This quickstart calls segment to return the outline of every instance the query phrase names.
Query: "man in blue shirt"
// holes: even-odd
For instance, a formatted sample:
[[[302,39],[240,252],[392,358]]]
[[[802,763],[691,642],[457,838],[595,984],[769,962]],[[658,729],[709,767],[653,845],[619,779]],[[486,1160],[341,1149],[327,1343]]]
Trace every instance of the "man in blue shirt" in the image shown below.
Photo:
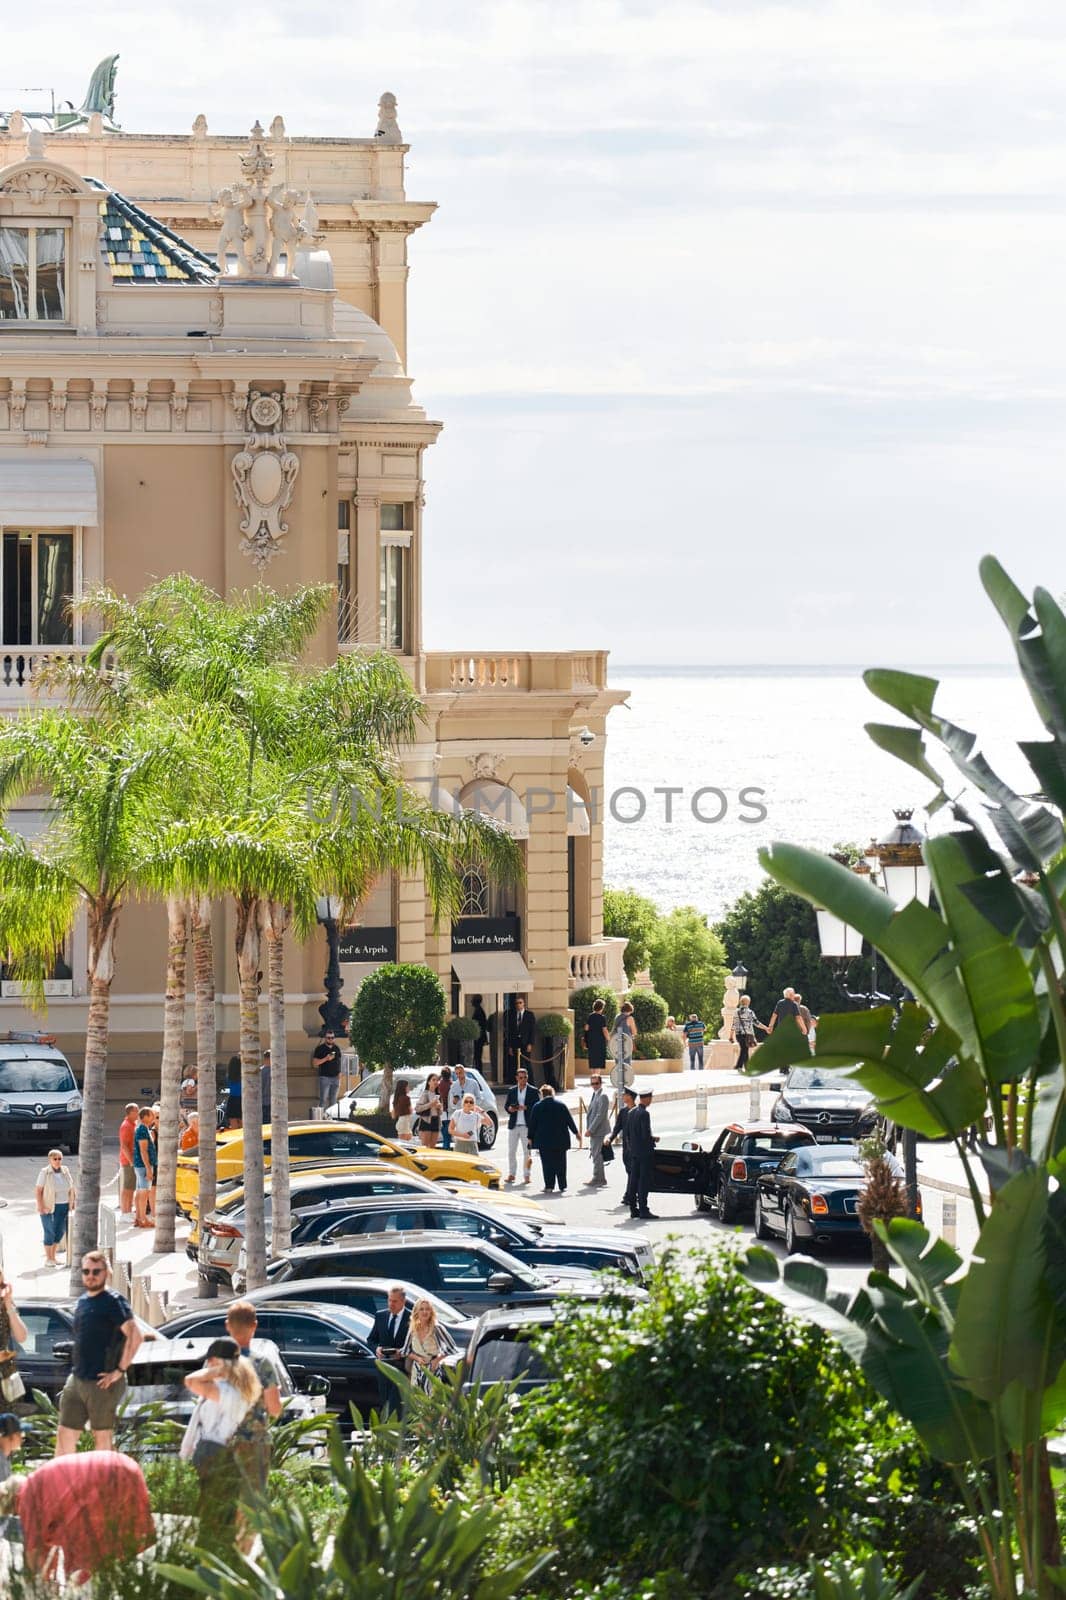
[[[112,1450],[114,1420],[127,1387],[125,1374],[143,1339],[128,1300],[108,1288],[110,1267],[103,1251],[95,1250],[84,1255],[81,1267],[84,1289],[74,1311],[72,1370],[59,1400],[56,1456],[75,1453],[82,1431],[88,1425],[92,1431],[96,1450]]]
[[[704,1061],[704,1046],[705,1026],[697,1013],[693,1011],[684,1026],[683,1031],[688,1044],[689,1062],[689,1070],[703,1069]]]
[[[151,1191],[155,1182],[155,1145],[152,1133],[152,1111],[150,1107],[141,1107],[133,1140],[133,1163],[135,1182],[135,1217],[134,1226],[144,1228],[154,1226],[148,1219],[148,1208]]]

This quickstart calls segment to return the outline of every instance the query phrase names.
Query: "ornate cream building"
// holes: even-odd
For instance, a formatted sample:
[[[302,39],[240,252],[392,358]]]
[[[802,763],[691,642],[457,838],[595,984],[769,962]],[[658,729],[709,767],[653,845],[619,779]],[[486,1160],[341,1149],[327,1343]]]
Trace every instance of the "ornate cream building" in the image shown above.
[[[475,992],[500,1019],[519,991],[537,1013],[566,1010],[572,988],[593,978],[621,984],[621,944],[602,937],[602,793],[606,716],[624,695],[608,688],[606,652],[491,651],[462,638],[453,652],[425,651],[421,623],[422,547],[434,530],[425,508],[426,454],[442,427],[418,406],[407,371],[408,239],[433,216],[433,204],[409,200],[394,97],[382,96],[376,136],[360,139],[291,138],[280,117],[245,139],[214,135],[199,116],[186,136],[128,135],[111,123],[111,76],[73,117],[0,114],[0,711],[10,716],[38,703],[33,681],[44,659],[83,652],[90,638],[67,611],[68,598],[99,579],[133,596],[154,576],[184,569],[223,593],[261,580],[281,588],[326,580],[338,584],[337,625],[318,641],[321,657],[374,644],[396,651],[426,708],[424,733],[404,757],[409,777],[431,787],[440,804],[477,804],[504,817],[523,842],[528,879],[516,892],[471,880],[463,921],[434,933],[418,880],[382,882],[341,946],[346,999],[382,954],[433,965],[461,1011]],[[120,933],[113,1016],[114,1095],[147,1090],[157,1079],[165,926],[157,908],[131,907]],[[323,940],[288,952],[290,1047],[298,1061],[318,1027],[326,946]],[[85,1023],[84,938],[77,930],[51,988],[48,1024],[77,1060]],[[230,1053],[237,1028],[230,946],[219,950],[219,1059]],[[3,984],[0,1028],[32,1025],[15,984]],[[43,813],[26,810],[10,820],[27,835],[43,826]]]

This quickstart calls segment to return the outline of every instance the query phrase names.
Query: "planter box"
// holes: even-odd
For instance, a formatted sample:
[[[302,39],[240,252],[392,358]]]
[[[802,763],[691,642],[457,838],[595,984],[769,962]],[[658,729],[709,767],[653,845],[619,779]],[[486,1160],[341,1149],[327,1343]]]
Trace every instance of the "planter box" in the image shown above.
[[[663,1058],[657,1058],[650,1060],[640,1060],[635,1057],[632,1064],[634,1073],[637,1077],[644,1075],[657,1075],[682,1072],[686,1064],[684,1058],[675,1059]]]

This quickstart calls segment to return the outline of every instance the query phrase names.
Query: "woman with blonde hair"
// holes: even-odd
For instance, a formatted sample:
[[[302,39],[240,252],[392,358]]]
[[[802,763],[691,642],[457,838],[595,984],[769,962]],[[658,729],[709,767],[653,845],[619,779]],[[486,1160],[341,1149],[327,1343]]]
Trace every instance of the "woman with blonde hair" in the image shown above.
[[[199,1398],[178,1453],[182,1459],[190,1461],[200,1481],[200,1540],[204,1546],[232,1543],[236,1535],[237,1509],[242,1477],[232,1441],[245,1416],[261,1395],[262,1385],[250,1360],[242,1356],[235,1340],[225,1336],[210,1343],[203,1368],[185,1377],[185,1386]]]
[[[455,1150],[474,1155],[478,1154],[478,1140],[481,1126],[492,1126],[492,1119],[488,1114],[477,1107],[475,1096],[468,1091],[463,1096],[460,1108],[453,1112],[451,1120],[453,1146]]]
[[[444,1356],[444,1348],[437,1327],[437,1315],[433,1305],[427,1298],[417,1301],[412,1310],[408,1337],[405,1349],[405,1366],[409,1377],[413,1383],[422,1388],[428,1388],[430,1376],[437,1376]]]

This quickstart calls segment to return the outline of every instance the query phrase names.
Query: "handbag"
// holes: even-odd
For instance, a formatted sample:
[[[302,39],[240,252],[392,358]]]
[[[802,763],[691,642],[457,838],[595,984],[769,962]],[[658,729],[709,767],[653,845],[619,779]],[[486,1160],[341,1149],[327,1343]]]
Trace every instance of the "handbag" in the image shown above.
[[[17,1370],[12,1366],[0,1380],[0,1394],[6,1402],[12,1403],[22,1398],[26,1392],[25,1385]]]
[[[615,1159],[615,1154],[611,1140],[605,1140],[602,1149],[602,1159],[605,1164],[611,1162]]]

